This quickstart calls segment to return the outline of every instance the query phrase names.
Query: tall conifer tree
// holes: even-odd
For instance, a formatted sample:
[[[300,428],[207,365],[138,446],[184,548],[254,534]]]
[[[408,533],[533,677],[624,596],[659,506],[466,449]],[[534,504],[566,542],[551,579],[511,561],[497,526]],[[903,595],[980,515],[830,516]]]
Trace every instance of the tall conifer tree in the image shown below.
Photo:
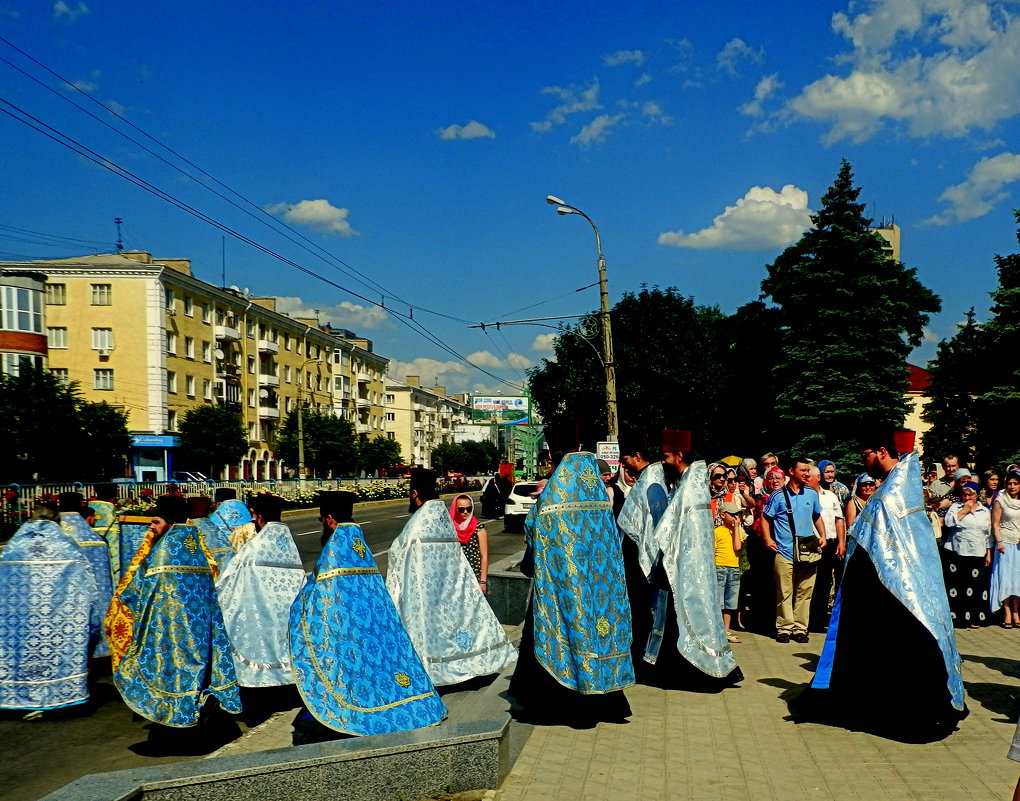
[[[855,469],[862,436],[876,427],[902,425],[906,412],[907,354],[921,342],[923,329],[931,314],[940,310],[940,299],[918,281],[915,270],[885,256],[882,237],[869,229],[872,221],[864,216],[864,204],[857,202],[861,190],[854,185],[851,164],[844,159],[834,184],[821,199],[821,210],[812,217],[813,227],[769,265],[761,291],[778,306],[781,326],[780,347],[773,352],[777,394],[774,427],[770,434],[776,450],[834,459],[844,471]]]

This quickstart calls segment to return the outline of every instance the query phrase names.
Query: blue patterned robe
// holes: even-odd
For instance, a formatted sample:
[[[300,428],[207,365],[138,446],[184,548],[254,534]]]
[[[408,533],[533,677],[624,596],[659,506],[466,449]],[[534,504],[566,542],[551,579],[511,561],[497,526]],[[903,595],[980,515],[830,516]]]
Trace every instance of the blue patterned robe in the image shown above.
[[[115,505],[107,501],[92,500],[89,504],[95,513],[95,519],[94,532],[104,539],[108,547],[112,579],[112,587],[116,587],[119,582],[121,572],[120,555],[120,541],[119,522]]]
[[[222,525],[218,525],[208,518],[195,518],[188,521],[198,529],[210,554],[216,562],[220,571],[225,571],[229,565],[235,553],[229,538],[229,529]]]
[[[21,526],[0,554],[0,708],[43,710],[84,703],[89,697],[87,677],[89,655],[101,634],[102,612],[92,569],[82,549],[53,521],[31,521]]]
[[[729,676],[737,667],[732,650],[728,644],[723,624],[716,577],[714,529],[705,461],[699,461],[689,466],[655,531],[656,541],[663,554],[662,564],[672,591],[674,611],[678,630],[677,650],[682,657],[705,674],[719,679]]]
[[[119,560],[118,575],[122,577],[127,571],[135,555],[142,544],[149,529],[151,518],[137,515],[121,515],[118,519],[118,530],[119,544],[117,550]]]
[[[99,596],[99,600],[104,616],[113,594],[113,586],[110,556],[110,550],[105,539],[96,532],[78,512],[60,512],[61,527],[82,549],[92,568]],[[93,656],[102,658],[111,654],[104,634],[96,645]]]
[[[291,606],[305,582],[305,575],[299,551],[287,526],[279,522],[270,522],[242,547],[219,576],[216,587],[239,683],[243,687],[263,687],[287,685],[294,682],[290,662],[289,639],[289,619]]]
[[[659,546],[655,538],[655,529],[668,506],[669,494],[662,464],[657,462],[647,466],[642,472],[628,494],[617,522],[620,529],[637,544],[640,567],[645,576],[649,576],[658,558]]]
[[[215,697],[226,711],[239,714],[241,706],[234,665],[213,582],[212,570],[202,549],[198,531],[192,526],[174,525],[158,539],[119,598],[131,611],[134,622],[132,641],[114,674],[114,681],[126,704],[143,717],[166,726],[185,727],[196,725],[203,705],[209,696]]]
[[[358,526],[349,524],[337,527],[322,550],[316,569],[292,607],[290,624],[292,664],[298,689],[309,711],[319,723],[336,731],[357,735],[371,735],[410,730],[439,723],[447,712],[411,643]]]
[[[534,655],[540,665],[560,684],[583,695],[608,693],[625,688],[635,683],[630,649],[632,635],[630,610],[624,578],[620,541],[610,502],[592,453],[567,453],[525,521],[526,537],[534,559],[532,606],[534,625]]]

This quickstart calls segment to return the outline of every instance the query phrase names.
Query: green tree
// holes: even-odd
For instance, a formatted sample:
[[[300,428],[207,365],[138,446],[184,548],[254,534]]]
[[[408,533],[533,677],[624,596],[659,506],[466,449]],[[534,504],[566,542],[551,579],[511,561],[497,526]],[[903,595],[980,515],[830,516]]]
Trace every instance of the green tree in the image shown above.
[[[927,462],[939,461],[945,454],[957,454],[962,465],[973,461],[973,448],[976,432],[977,393],[987,388],[988,378],[978,366],[984,352],[985,337],[982,327],[975,321],[974,308],[968,311],[966,321],[952,338],[939,342],[936,357],[928,364],[932,377],[928,392],[928,399],[920,418],[932,427],[922,435],[922,451]]]
[[[465,466],[463,472],[470,475],[490,474],[497,469],[499,460],[499,450],[494,443],[488,440],[468,440],[461,443],[466,453]]]
[[[304,464],[313,476],[333,476],[352,475],[358,471],[360,462],[359,442],[353,423],[342,418],[305,408],[302,413],[302,422],[304,445]],[[296,469],[299,465],[298,428],[298,411],[294,410],[287,416],[279,436],[276,451],[281,459]]]
[[[646,436],[650,443],[657,443],[662,428],[688,429],[696,432],[695,449],[714,454],[733,427],[719,414],[720,399],[727,389],[720,380],[729,351],[726,317],[717,307],[699,306],[672,288],[644,288],[637,294],[626,293],[611,311],[616,362],[620,427],[623,435]],[[577,326],[563,326],[554,345],[554,358],[545,360],[529,372],[532,399],[545,422],[546,434],[553,448],[567,449],[579,444],[591,448],[606,435],[606,387],[604,367],[599,353],[598,318],[594,313]]]
[[[983,374],[988,380],[988,386],[977,401],[975,415],[976,426],[975,439],[977,463],[983,468],[1000,467],[1020,460],[1020,440],[1015,423],[1020,417],[1020,365],[1015,357],[1020,347],[1020,252],[1006,256],[995,255],[995,262],[998,275],[998,287],[992,294],[993,304],[990,318],[983,328],[985,335],[985,346],[981,351],[997,354],[989,359]],[[1015,221],[1020,225],[1020,210],[1013,210]],[[1016,237],[1020,241],[1020,226]]]
[[[248,450],[248,438],[238,411],[230,407],[218,405],[204,405],[188,410],[183,416],[179,425],[181,451],[179,457],[182,468],[199,471],[214,479],[224,465],[236,464]]]
[[[942,308],[938,297],[918,281],[915,270],[885,257],[882,237],[868,229],[872,221],[863,215],[864,204],[856,202],[861,190],[854,185],[851,165],[844,159],[834,184],[821,199],[821,210],[812,217],[813,227],[769,265],[761,290],[777,307],[781,332],[773,357],[776,384],[775,419],[769,433],[773,450],[830,458],[841,466],[857,463],[861,438],[876,428],[901,426],[908,408],[904,393],[908,372],[906,359],[912,348],[919,345],[928,316]]]
[[[468,459],[468,453],[462,445],[457,443],[443,443],[433,448],[431,455],[432,468],[442,473],[455,472],[464,472]]]
[[[121,477],[126,474],[126,459],[130,449],[131,437],[128,430],[128,415],[105,402],[82,402],[79,408],[79,418],[84,436],[84,446],[80,453],[78,473],[81,481],[90,481]]]
[[[402,463],[400,447],[396,440],[381,436],[377,436],[360,443],[361,468],[370,474],[377,474],[380,470],[393,465],[398,465]]]

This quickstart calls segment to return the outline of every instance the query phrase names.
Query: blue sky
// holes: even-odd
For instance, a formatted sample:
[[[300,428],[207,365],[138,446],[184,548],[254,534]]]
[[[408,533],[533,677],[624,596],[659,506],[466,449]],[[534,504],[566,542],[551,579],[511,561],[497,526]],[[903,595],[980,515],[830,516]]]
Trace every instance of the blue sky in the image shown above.
[[[902,258],[944,302],[915,361],[922,364],[972,305],[984,320],[996,281],[992,255],[1017,251],[1012,208],[1020,205],[1020,4],[949,0],[869,0],[852,3],[652,3],[626,8],[617,3],[248,3],[240,11],[219,3],[31,2],[0,0],[0,110],[29,114],[249,239],[334,283],[325,283],[227,235],[226,282],[278,297],[295,313],[319,309],[321,318],[371,337],[398,377],[412,373],[452,389],[511,392],[527,367],[548,354],[550,327],[516,326],[482,332],[465,323],[577,314],[597,307],[596,273],[594,238],[583,218],[558,216],[543,198],[555,194],[589,213],[601,230],[612,300],[643,285],[671,286],[728,312],[757,297],[765,266],[804,230],[844,156],[851,161],[871,216],[891,218],[903,229]],[[220,283],[223,232],[0,113],[0,258],[53,258],[113,250],[115,216],[122,217],[125,247],[190,259],[199,278]],[[146,137],[178,153],[250,202],[254,219],[206,190],[216,183]],[[66,101],[73,101],[198,179],[188,178]],[[411,304],[415,324],[492,374],[479,373],[408,326]],[[286,220],[307,251],[264,223]],[[393,315],[369,304],[382,298]]]

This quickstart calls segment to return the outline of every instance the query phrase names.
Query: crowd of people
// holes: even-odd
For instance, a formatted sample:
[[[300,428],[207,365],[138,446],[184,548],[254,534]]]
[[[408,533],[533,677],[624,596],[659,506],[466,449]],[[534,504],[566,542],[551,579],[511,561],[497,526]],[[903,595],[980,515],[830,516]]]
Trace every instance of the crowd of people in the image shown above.
[[[837,481],[833,462],[794,457],[691,462],[691,432],[664,430],[660,446],[624,441],[618,473],[588,452],[568,452],[555,464],[526,520],[523,571],[533,582],[518,651],[487,604],[488,537],[468,494],[440,502],[434,472],[416,469],[410,477],[410,519],[391,546],[385,581],[353,516],[353,493],[320,492],[323,547],[314,570],[306,576],[292,534],[282,520],[282,498],[260,493],[241,503],[228,489],[212,499],[162,495],[145,518],[117,514],[107,487],[87,506],[75,492],[62,495],[58,506],[43,504],[0,553],[0,708],[23,710],[27,718],[88,702],[95,662],[109,657],[114,683],[128,707],[153,724],[149,738],[173,742],[176,733],[266,702],[270,693],[292,687],[304,707],[295,721],[295,742],[408,730],[438,723],[447,715],[439,689],[499,673],[517,660],[509,692],[513,715],[534,722],[589,726],[632,716],[624,691],[638,681],[667,689],[721,692],[744,680],[734,649],[745,630],[767,634],[780,643],[807,643],[813,631],[826,636],[812,684],[790,703],[793,716],[911,741],[940,740],[967,714],[953,626],[983,626],[1001,606],[1003,627],[1019,627],[1020,473],[1008,469],[1003,487],[989,473],[980,485],[948,455],[943,478],[922,469],[911,438],[880,431],[861,445],[862,471],[849,487]]]

